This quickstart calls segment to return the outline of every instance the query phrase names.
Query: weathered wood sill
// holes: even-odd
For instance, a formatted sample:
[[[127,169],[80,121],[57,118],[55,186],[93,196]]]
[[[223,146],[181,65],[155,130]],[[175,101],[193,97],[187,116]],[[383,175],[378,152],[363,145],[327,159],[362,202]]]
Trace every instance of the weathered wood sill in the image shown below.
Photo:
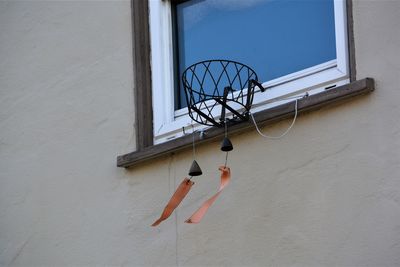
[[[332,103],[368,93],[374,90],[374,80],[371,78],[367,78],[334,88],[328,90],[299,100],[298,103],[298,113],[315,110]],[[188,135],[164,143],[147,147],[142,150],[133,152],[123,155],[117,157],[117,166],[126,168],[135,166],[143,162],[147,161],[176,152],[186,149],[191,147],[192,141],[192,136]],[[259,125],[263,125],[273,123],[280,120],[285,119],[294,115],[294,106],[292,101],[254,114],[255,119]],[[199,135],[195,135],[195,145],[215,140],[222,137],[224,133],[224,128],[213,128],[207,130],[202,140]],[[229,130],[230,134],[244,131],[250,128],[254,130],[254,126],[250,120],[229,126]]]

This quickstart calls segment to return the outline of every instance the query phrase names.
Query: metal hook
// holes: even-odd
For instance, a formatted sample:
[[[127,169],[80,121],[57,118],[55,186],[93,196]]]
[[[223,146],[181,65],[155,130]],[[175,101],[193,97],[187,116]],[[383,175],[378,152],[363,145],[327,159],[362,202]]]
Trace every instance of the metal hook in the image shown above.
[[[258,88],[262,91],[260,92],[266,92],[264,91],[268,88],[264,88],[261,83],[260,84],[257,80],[253,79],[251,81],[255,86],[260,87]]]

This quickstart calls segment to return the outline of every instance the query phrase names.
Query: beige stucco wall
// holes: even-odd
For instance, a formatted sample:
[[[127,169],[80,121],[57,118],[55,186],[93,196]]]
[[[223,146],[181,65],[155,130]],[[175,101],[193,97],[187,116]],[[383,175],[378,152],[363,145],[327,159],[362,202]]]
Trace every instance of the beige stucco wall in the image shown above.
[[[225,160],[216,142],[198,147],[198,160],[204,172],[176,214],[157,228],[148,227],[158,216],[175,187],[186,173],[191,161],[190,151],[151,162],[129,171],[115,167],[116,155],[134,150],[130,2],[33,2],[12,1],[0,3],[0,265],[30,266],[35,265],[199,265],[320,266],[400,266],[400,106],[398,102],[400,95],[400,1],[354,1],[354,13],[357,71],[357,78],[375,77],[377,90],[370,95],[300,116],[292,132],[284,139],[277,141],[263,140],[253,131],[232,138],[235,148],[230,157],[233,176],[232,182],[206,216],[202,224],[190,225],[182,223],[218,185],[217,166]],[[285,129],[290,121],[285,121],[263,130],[275,135]]]

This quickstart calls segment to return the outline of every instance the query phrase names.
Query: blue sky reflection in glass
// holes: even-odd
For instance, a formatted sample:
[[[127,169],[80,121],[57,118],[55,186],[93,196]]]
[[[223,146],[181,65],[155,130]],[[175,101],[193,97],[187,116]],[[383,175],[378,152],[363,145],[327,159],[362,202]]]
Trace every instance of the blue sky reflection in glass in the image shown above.
[[[260,81],[264,82],[320,64],[337,58],[336,57],[334,13],[334,5],[333,0],[192,0],[176,5],[178,62],[179,76],[189,66],[197,62],[210,59],[226,59],[240,62],[248,65],[256,71]],[[181,91],[179,95],[180,101],[176,107],[181,108],[186,107],[185,92]],[[179,91],[184,89],[181,85]]]

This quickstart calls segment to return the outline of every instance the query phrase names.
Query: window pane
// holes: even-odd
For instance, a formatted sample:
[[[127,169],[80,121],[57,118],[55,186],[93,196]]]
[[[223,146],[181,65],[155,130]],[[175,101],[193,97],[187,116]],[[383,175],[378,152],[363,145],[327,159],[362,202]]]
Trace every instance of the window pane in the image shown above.
[[[179,76],[189,66],[197,62],[210,59],[226,59],[240,62],[248,65],[254,69],[262,82],[268,81],[288,74],[332,60],[336,58],[334,15],[333,0],[192,0],[176,5],[177,49]],[[179,101],[177,108],[181,108],[187,106],[182,86],[177,93]]]

